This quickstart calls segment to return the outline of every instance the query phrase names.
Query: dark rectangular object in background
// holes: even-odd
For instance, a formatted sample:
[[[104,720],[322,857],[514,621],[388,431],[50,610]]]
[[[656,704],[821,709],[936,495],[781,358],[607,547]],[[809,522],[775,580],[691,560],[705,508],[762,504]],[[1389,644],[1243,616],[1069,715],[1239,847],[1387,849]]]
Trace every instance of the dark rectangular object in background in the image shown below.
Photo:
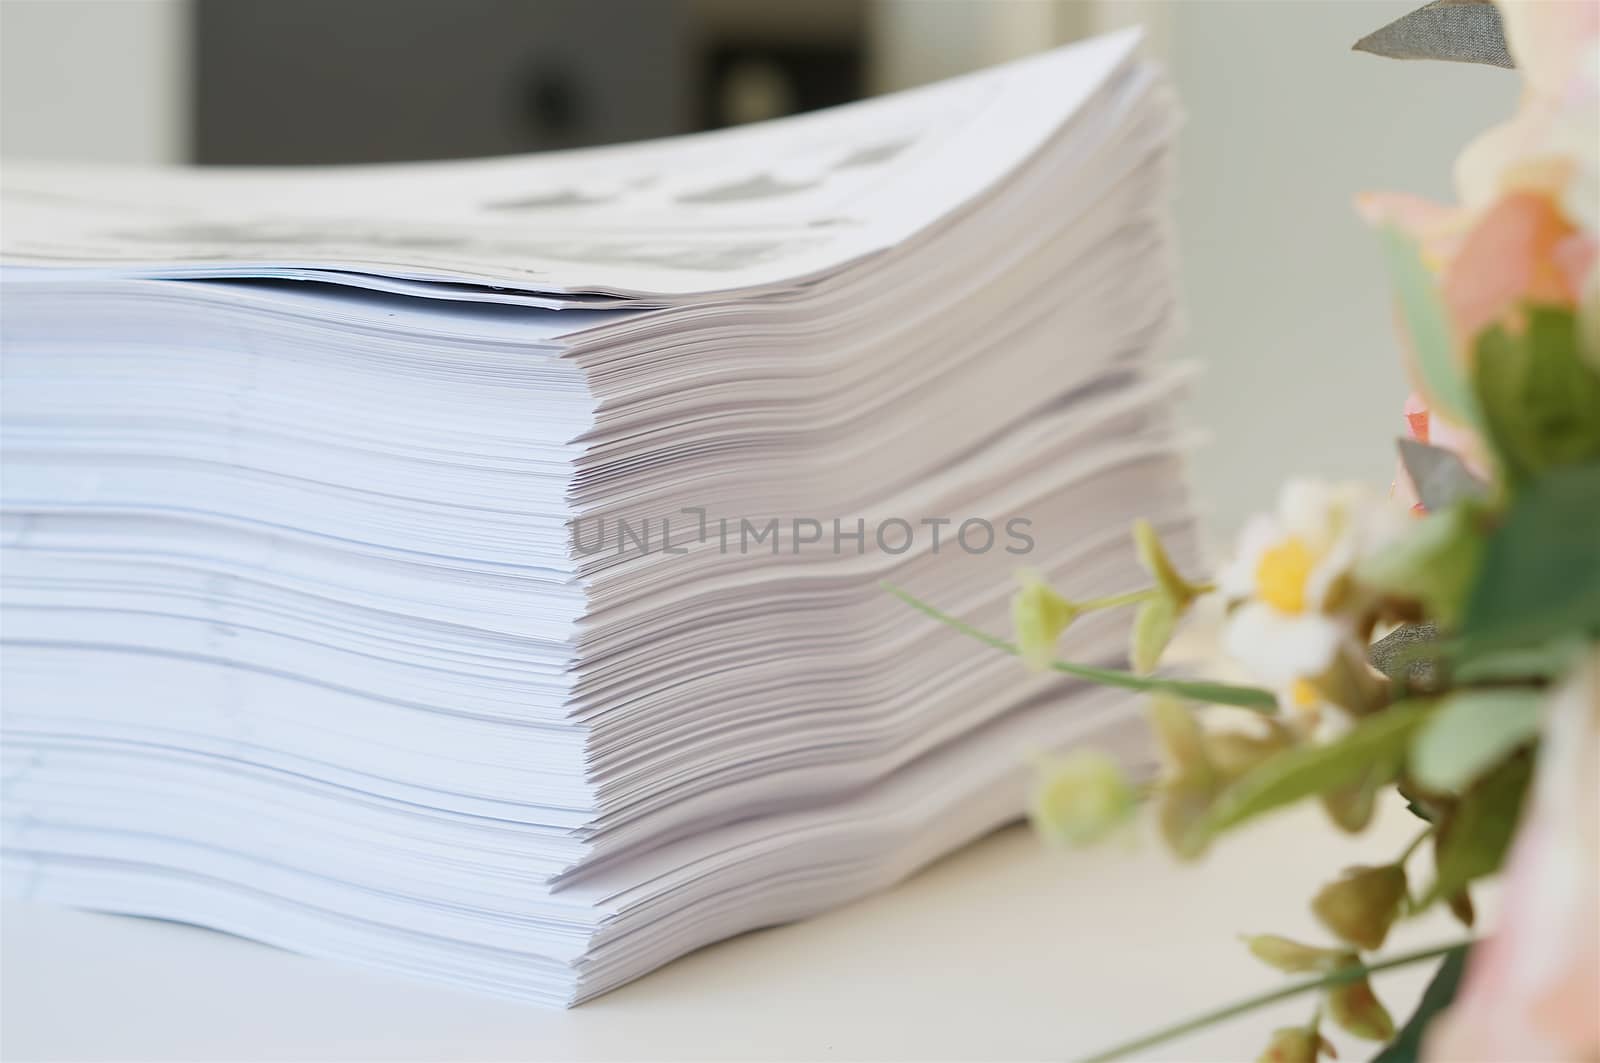
[[[193,161],[214,164],[310,164],[483,156],[622,141],[672,134],[697,125],[698,84],[683,4],[672,0],[196,0]]]

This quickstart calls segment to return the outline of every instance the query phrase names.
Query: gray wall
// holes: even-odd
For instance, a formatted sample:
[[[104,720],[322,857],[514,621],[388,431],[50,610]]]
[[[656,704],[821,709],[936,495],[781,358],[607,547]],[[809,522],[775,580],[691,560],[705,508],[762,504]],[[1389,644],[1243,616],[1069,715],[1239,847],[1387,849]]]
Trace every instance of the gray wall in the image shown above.
[[[1227,537],[1249,512],[1272,505],[1278,482],[1297,471],[1388,482],[1406,389],[1391,328],[1391,306],[1376,239],[1355,216],[1351,200],[1362,190],[1392,189],[1449,199],[1453,156],[1473,134],[1512,112],[1519,82],[1513,72],[1475,66],[1385,60],[1348,51],[1353,40],[1421,2],[1350,0],[1180,0],[1170,5],[1169,56],[1189,117],[1182,139],[1179,217],[1190,328],[1181,350],[1209,364],[1190,412],[1216,438],[1197,458],[1195,470],[1201,495],[1213,510],[1212,533]]]
[[[185,0],[0,0],[0,156],[112,162],[169,162],[181,159],[187,149],[189,65],[188,22]]]

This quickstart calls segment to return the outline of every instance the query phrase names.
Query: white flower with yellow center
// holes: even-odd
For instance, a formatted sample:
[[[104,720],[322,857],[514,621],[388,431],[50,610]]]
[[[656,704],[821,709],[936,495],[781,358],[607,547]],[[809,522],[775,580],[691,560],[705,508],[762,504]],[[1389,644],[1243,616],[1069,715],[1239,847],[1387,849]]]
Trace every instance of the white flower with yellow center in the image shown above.
[[[1276,513],[1254,517],[1245,527],[1236,559],[1220,573],[1220,589],[1232,607],[1224,634],[1224,648],[1265,684],[1276,690],[1285,706],[1311,710],[1328,701],[1351,708],[1349,692],[1332,679],[1341,672],[1348,679],[1364,658],[1365,617],[1372,600],[1352,575],[1357,563],[1394,539],[1407,527],[1404,511],[1361,483],[1333,485],[1296,479],[1284,486]]]

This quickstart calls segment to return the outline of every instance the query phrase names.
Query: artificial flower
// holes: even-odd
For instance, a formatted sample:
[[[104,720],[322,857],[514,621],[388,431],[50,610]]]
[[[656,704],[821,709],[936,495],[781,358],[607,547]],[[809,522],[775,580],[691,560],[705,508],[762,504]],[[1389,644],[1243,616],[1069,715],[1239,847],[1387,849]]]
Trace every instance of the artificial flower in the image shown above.
[[[1600,1056],[1600,859],[1600,650],[1591,650],[1551,697],[1533,788],[1507,864],[1501,921],[1492,935],[1473,950],[1457,1001],[1433,1025],[1425,1045],[1425,1057],[1435,1063],[1506,1060],[1588,1063]]]
[[[1284,486],[1276,513],[1254,517],[1245,527],[1235,560],[1220,573],[1220,587],[1231,609],[1224,635],[1224,649],[1279,695],[1284,705],[1311,711],[1327,700],[1355,712],[1368,700],[1364,644],[1370,628],[1372,598],[1354,579],[1354,569],[1361,561],[1394,540],[1404,528],[1403,510],[1390,504],[1360,483],[1332,485],[1297,479]]]

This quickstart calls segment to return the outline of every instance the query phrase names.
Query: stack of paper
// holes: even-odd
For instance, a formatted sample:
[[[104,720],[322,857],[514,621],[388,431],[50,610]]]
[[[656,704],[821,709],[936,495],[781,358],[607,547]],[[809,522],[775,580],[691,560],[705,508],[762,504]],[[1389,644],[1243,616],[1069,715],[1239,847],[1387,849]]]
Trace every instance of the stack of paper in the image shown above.
[[[882,589],[886,580],[1002,632],[1013,570],[1027,565],[1087,595],[1141,584],[1125,535],[1135,516],[1150,516],[1181,557],[1193,544],[1171,407],[1177,380],[1160,353],[1176,316],[1165,206],[1173,106],[1127,34],[920,90],[738,131],[532,158],[305,171],[129,171],[8,167],[4,203],[4,873],[7,890],[63,903],[200,923],[299,950],[560,1005],[593,996],[716,938],[813,913],[880,887],[1019,812],[1028,755],[1105,732],[1135,709],[1124,695],[1054,682],[914,614]],[[1076,626],[1061,649],[1077,659],[1120,664],[1122,617]]]

